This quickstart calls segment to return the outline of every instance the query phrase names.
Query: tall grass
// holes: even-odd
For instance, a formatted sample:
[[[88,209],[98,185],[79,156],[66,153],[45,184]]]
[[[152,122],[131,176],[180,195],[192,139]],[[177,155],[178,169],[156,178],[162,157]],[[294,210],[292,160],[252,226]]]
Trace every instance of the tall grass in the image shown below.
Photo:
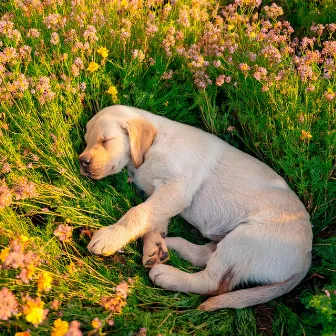
[[[327,14],[308,31],[308,16],[301,14],[295,24],[303,28],[298,35],[283,17],[291,14],[274,5],[261,6],[257,0],[238,0],[227,7],[216,1],[134,1],[50,0],[46,1],[10,0],[0,4],[0,188],[1,252],[0,287],[10,289],[0,291],[0,331],[4,335],[30,331],[32,335],[76,335],[83,334],[150,335],[164,334],[227,335],[275,334],[284,335],[334,335],[336,295],[335,262],[335,157],[336,43],[334,39],[336,27]],[[204,298],[196,295],[169,292],[153,287],[141,262],[141,240],[129,245],[112,257],[104,258],[90,255],[85,248],[95,228],[116,222],[128,209],[142,201],[142,195],[127,180],[127,171],[94,183],[80,175],[77,157],[84,147],[83,136],[86,122],[100,109],[116,103],[135,106],[207,130],[264,161],[283,176],[298,194],[310,213],[314,227],[314,265],[306,281],[289,295],[255,308],[207,313],[194,310]],[[178,235],[198,243],[205,242],[199,233],[179,218],[173,218],[169,235]],[[197,270],[172,252],[170,264],[189,271]],[[311,2],[287,2],[288,9],[312,8]],[[328,13],[329,3],[325,1],[322,13]],[[310,37],[297,39],[305,31]]]

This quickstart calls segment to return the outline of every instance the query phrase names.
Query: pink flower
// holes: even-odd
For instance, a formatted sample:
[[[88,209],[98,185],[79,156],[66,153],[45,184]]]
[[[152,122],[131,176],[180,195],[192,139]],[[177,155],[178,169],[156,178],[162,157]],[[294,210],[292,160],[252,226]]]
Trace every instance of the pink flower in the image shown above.
[[[122,281],[117,285],[115,289],[116,293],[116,295],[121,297],[122,298],[126,299],[130,291],[128,284],[126,281]]]
[[[10,165],[8,163],[4,163],[2,168],[2,172],[5,173],[9,173],[11,170]]]
[[[88,25],[87,29],[84,33],[83,35],[85,40],[88,41],[93,42],[98,41],[98,38],[96,34],[97,32],[96,28],[92,25]]]
[[[51,38],[50,42],[54,45],[55,45],[59,44],[60,40],[58,33],[54,32],[51,34]]]
[[[245,63],[240,63],[239,66],[240,70],[244,72],[245,71],[249,71],[250,70],[250,66],[249,66]]]
[[[72,321],[70,324],[69,329],[66,335],[64,336],[82,336],[82,333],[79,328],[80,326],[80,322],[76,321]]]
[[[68,225],[69,224],[62,224],[58,226],[58,228],[54,231],[54,235],[59,238],[60,241],[65,242],[70,242],[71,240],[73,229],[73,227]]]
[[[15,297],[11,291],[8,288],[4,287],[0,290],[0,320],[3,320],[7,321],[14,313],[14,315],[18,313],[18,303]]]
[[[264,9],[266,13],[266,15],[270,18],[276,19],[279,16],[283,15],[283,11],[281,7],[278,6],[274,3],[273,2],[271,6],[265,6]]]
[[[22,177],[17,180],[12,189],[12,191],[16,198],[16,200],[23,200],[27,198],[39,197],[38,196],[38,194],[36,190],[36,185],[32,182],[28,182],[28,181],[26,177]]]
[[[225,80],[225,75],[221,75],[217,77],[216,80],[216,85],[218,86],[222,86],[224,84]]]
[[[12,201],[12,194],[6,183],[4,179],[0,181],[0,209],[11,205]]]
[[[31,30],[30,28],[27,34],[27,37],[38,38],[40,35],[40,33],[38,29],[32,28]]]
[[[166,79],[171,79],[173,75],[173,70],[169,70],[168,72],[164,72],[161,78],[161,79],[168,80]]]
[[[219,60],[215,60],[213,63],[213,65],[217,68],[221,66],[221,62]]]

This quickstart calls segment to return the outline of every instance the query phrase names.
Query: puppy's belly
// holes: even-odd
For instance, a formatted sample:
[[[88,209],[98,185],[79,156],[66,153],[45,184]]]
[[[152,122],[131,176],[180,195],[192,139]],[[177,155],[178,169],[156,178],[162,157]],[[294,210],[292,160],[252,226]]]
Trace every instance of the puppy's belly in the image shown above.
[[[215,241],[220,241],[231,231],[244,220],[239,216],[234,216],[233,212],[228,211],[224,213],[223,209],[212,207],[205,209],[200,207],[198,208],[196,204],[194,204],[183,211],[180,215],[187,221],[201,232],[203,236]]]

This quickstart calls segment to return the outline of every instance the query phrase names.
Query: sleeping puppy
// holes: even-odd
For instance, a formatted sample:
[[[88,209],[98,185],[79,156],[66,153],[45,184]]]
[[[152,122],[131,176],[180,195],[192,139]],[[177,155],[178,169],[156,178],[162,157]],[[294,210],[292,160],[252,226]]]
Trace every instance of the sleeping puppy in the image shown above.
[[[198,129],[131,107],[116,105],[102,110],[88,122],[85,137],[87,147],[79,157],[82,174],[96,180],[118,173],[126,166],[134,177],[134,183],[150,197],[143,203],[132,208],[115,224],[97,230],[87,248],[94,254],[111,255],[131,241],[140,237],[144,237],[143,264],[150,269],[149,275],[154,284],[169,290],[196,293],[212,296],[198,307],[203,310],[211,311],[223,308],[242,308],[266,302],[292,290],[305,276],[311,265],[312,231],[309,216],[300,200],[281,177],[265,164],[231,146],[217,137]],[[178,214],[195,227],[212,242],[205,245],[196,245],[178,237],[166,238],[169,219]],[[162,264],[169,258],[167,246],[196,266],[205,267],[201,272],[187,273],[171,266]],[[231,291],[236,285],[249,282],[260,283],[258,287]]]

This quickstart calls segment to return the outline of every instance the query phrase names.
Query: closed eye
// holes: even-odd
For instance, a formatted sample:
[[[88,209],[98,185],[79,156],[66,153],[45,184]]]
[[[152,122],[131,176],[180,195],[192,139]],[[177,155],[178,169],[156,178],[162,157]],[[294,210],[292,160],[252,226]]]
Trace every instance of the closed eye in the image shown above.
[[[107,142],[116,139],[114,138],[105,138],[102,140],[102,144],[108,143]]]

